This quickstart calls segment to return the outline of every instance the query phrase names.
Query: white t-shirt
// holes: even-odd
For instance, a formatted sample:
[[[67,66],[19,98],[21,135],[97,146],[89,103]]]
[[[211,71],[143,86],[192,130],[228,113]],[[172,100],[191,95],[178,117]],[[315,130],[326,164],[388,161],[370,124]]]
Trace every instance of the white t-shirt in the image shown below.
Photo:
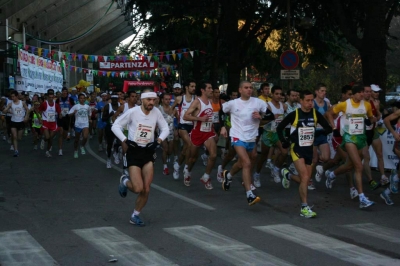
[[[252,119],[252,112],[258,112],[262,115],[266,113],[267,106],[266,102],[252,96],[249,100],[245,101],[240,98],[233,100],[228,101],[222,105],[223,112],[230,113],[231,128],[229,132],[231,138],[237,138],[242,141],[247,142],[254,142],[258,134],[258,130],[260,122],[260,119]]]
[[[144,147],[149,143],[154,142],[154,136],[156,125],[161,130],[160,134],[158,137],[163,140],[167,138],[169,134],[169,129],[168,125],[163,116],[161,112],[158,108],[153,108],[148,115],[144,114],[141,108],[141,106],[137,106],[128,110],[116,119],[112,126],[112,130],[116,137],[123,141],[127,138],[124,136],[123,132],[119,129],[127,127],[128,129],[128,139],[136,142],[140,146]]]
[[[77,109],[77,111],[75,115],[75,127],[80,128],[88,128],[89,126],[89,117],[91,114],[91,108],[87,105],[76,104],[69,110],[68,114],[73,114]]]

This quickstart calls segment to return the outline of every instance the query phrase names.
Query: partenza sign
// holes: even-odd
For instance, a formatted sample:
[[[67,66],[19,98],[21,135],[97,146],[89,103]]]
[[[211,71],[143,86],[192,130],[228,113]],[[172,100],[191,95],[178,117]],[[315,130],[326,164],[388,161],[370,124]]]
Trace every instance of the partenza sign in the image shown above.
[[[107,71],[124,71],[139,70],[143,70],[157,68],[157,62],[155,62],[144,60],[128,60],[124,62],[122,61],[117,61],[99,62],[100,66],[100,70]]]

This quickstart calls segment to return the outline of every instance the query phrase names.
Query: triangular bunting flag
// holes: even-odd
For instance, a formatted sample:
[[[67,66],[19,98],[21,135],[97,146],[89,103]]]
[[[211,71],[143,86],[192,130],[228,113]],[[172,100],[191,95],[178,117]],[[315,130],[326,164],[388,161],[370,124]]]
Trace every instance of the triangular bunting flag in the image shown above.
[[[41,56],[42,54],[42,52],[43,48],[38,48],[38,55]]]
[[[116,57],[112,56],[109,56],[110,61],[114,61],[114,58]]]
[[[43,53],[43,57],[45,57],[46,58],[48,54],[48,49],[44,49]]]
[[[179,61],[181,58],[182,54],[180,53],[178,53],[178,55]]]
[[[107,73],[107,77],[110,77],[111,72],[108,71]]]
[[[151,56],[147,56],[148,61],[150,62],[151,60]]]
[[[188,53],[186,52],[183,53],[185,57],[186,59],[188,57]]]
[[[96,54],[94,57],[94,61],[97,62],[98,60],[98,56]]]
[[[175,50],[170,51],[173,53],[171,54],[175,54]]]
[[[31,52],[33,55],[35,51],[35,47],[33,46],[31,46]]]
[[[78,60],[81,61],[82,61],[82,54],[78,54]]]
[[[170,59],[170,55],[168,54],[166,54],[167,61],[171,60]]]
[[[176,61],[176,54],[174,53],[173,52],[172,56],[175,61]]]
[[[58,59],[61,61],[63,54],[63,52],[62,51],[58,51]]]
[[[85,54],[84,56],[84,60],[87,61],[88,60],[88,56],[90,56]]]
[[[193,59],[194,55],[194,51],[190,51],[190,53]]]
[[[107,62],[108,56],[103,56],[104,61]]]
[[[99,55],[97,60],[99,61],[97,62],[102,62],[104,59],[102,55]]]
[[[28,51],[30,46],[29,45],[25,45],[24,48],[24,50]]]

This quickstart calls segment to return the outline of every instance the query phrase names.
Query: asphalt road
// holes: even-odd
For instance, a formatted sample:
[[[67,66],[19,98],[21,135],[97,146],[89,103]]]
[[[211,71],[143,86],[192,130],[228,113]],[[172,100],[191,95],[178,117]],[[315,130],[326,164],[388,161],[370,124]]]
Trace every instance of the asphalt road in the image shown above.
[[[89,141],[87,153],[74,160],[72,140],[64,145],[64,156],[57,156],[54,150],[52,158],[46,158],[43,150],[33,151],[30,138],[24,137],[20,146],[20,157],[14,158],[7,142],[0,141],[0,265],[236,265],[400,265],[400,200],[398,195],[393,196],[395,205],[387,207],[379,197],[379,191],[366,191],[367,196],[378,203],[367,210],[359,210],[357,200],[350,200],[345,178],[338,178],[331,191],[326,190],[324,182],[316,183],[317,190],[309,192],[309,201],[318,215],[315,219],[306,219],[299,216],[298,186],[294,184],[287,190],[271,181],[269,170],[265,169],[262,174],[262,187],[255,193],[263,199],[261,203],[248,207],[239,174],[234,180],[230,191],[224,192],[216,179],[216,167],[212,174],[213,190],[206,190],[199,180],[204,170],[200,159],[194,168],[191,187],[184,186],[182,177],[177,181],[172,179],[172,163],[169,176],[162,175],[161,157],[155,163],[155,175],[149,200],[141,215],[146,227],[135,227],[128,222],[137,196],[131,193],[125,198],[120,198],[117,188],[122,166],[113,164],[113,169],[106,169],[104,152],[98,152],[95,139]],[[117,262],[108,262],[114,258]]]

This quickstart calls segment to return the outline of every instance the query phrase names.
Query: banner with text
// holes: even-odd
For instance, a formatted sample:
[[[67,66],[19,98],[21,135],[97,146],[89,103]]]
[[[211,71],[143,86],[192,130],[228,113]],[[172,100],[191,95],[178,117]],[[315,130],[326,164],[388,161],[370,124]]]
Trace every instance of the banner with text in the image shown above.
[[[157,68],[158,64],[159,63],[151,61],[143,60],[128,60],[124,62],[118,61],[99,62],[99,68],[100,70],[111,71],[124,71],[141,70],[145,70]]]

